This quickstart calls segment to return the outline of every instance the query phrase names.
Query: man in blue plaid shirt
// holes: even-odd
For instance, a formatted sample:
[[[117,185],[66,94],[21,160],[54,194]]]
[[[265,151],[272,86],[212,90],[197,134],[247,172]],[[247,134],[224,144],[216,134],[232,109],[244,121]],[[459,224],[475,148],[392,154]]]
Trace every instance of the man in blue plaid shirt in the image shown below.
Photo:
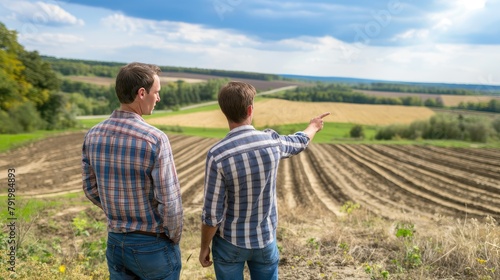
[[[158,75],[160,68],[154,65],[139,63],[130,63],[120,69],[116,79],[116,93],[121,105],[109,118],[90,129],[85,137],[82,153],[83,189],[88,199],[103,210],[107,218],[108,226],[108,236],[106,256],[111,280],[126,279],[179,279],[182,265],[179,246],[183,225],[183,212],[179,182],[168,137],[164,132],[146,123],[142,116],[152,114],[155,105],[160,99],[160,80]]]
[[[279,254],[276,243],[277,211],[276,179],[280,159],[296,155],[304,150],[318,131],[323,128],[323,118],[330,113],[325,113],[312,119],[305,129],[292,135],[283,136],[272,130],[257,131],[251,124],[253,115],[253,101],[257,91],[253,86],[240,82],[230,82],[219,91],[218,100],[221,109],[227,119],[230,130],[226,137],[213,146],[207,153],[202,219],[201,246],[199,260],[203,267],[211,266],[210,246],[212,242],[213,263],[217,279],[229,279],[234,280],[243,279],[243,270],[246,262],[252,279],[264,280],[269,279],[278,279],[278,270]]]

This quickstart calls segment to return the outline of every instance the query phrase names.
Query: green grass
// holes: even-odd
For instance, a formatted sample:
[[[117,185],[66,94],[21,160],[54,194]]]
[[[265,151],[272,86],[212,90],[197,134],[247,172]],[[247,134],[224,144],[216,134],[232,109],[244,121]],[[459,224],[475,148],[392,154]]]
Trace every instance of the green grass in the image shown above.
[[[65,194],[57,196],[57,199],[48,199],[32,198],[20,196],[16,196],[16,205],[14,206],[15,210],[15,218],[25,221],[29,221],[40,213],[45,209],[50,208],[56,208],[64,206],[67,208],[67,203],[79,203],[83,205],[88,205],[88,201],[80,199],[82,196],[82,192],[73,193]],[[0,220],[5,221],[10,217],[11,217],[8,211],[0,211]],[[0,198],[1,201],[7,201],[7,196],[3,194]],[[79,201],[85,201],[82,203]]]
[[[54,135],[62,131],[49,131],[39,130],[31,133],[9,134],[0,134],[0,153],[19,146],[25,144],[38,140]]]
[[[90,119],[82,119],[78,120],[79,123],[81,128],[85,129],[89,129],[95,125],[106,119],[107,118],[94,118]]]
[[[316,134],[313,140],[314,143],[332,143],[332,141],[338,141],[359,142],[360,140],[350,138],[350,131],[355,124],[341,123],[334,123],[326,122],[322,130]],[[282,134],[292,134],[298,131],[304,130],[307,127],[308,123],[303,123],[299,124],[295,124],[269,127],[277,131]],[[365,139],[373,139],[376,133],[377,127],[373,126],[363,126],[363,130],[365,135]],[[257,128],[260,129],[265,129],[263,128]]]

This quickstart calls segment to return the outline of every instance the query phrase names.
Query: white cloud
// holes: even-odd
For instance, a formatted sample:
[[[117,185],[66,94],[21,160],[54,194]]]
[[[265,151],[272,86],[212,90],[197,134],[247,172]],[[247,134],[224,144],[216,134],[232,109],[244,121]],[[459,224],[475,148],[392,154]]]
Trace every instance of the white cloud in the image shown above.
[[[55,47],[59,48],[66,47],[69,45],[80,43],[86,41],[82,37],[75,35],[70,34],[54,33],[27,33],[25,34],[19,34],[19,40],[22,44],[27,45],[36,45],[42,47]]]
[[[66,11],[58,5],[45,2],[12,1],[7,2],[6,0],[2,0],[0,3],[8,10],[12,12],[12,17],[20,20],[34,24],[47,25],[76,25],[83,26],[85,22],[81,19],[79,19]]]
[[[463,2],[448,6],[447,10],[441,13],[430,14],[420,19],[425,25],[415,25],[395,36],[394,40],[408,43],[395,46],[376,47],[358,42],[347,43],[329,35],[315,36],[293,36],[279,40],[263,40],[232,29],[220,29],[197,24],[164,20],[159,21],[135,18],[113,11],[69,4],[44,10],[38,1],[27,6],[24,0],[5,4],[8,0],[0,0],[0,4],[16,7],[8,11],[18,16],[10,18],[10,24],[19,26],[19,41],[30,50],[37,50],[42,54],[60,57],[121,62],[140,61],[164,65],[285,74],[352,77],[389,80],[433,82],[478,83],[484,81],[488,83],[499,83],[497,65],[500,60],[500,45],[439,44],[440,38],[458,30],[472,30],[478,27],[476,21],[491,3],[483,1],[484,5]],[[54,14],[53,21],[68,22],[67,26],[52,24],[23,31],[27,16],[32,16],[37,12]],[[278,11],[300,10],[300,5],[311,7],[323,7],[327,14],[333,9],[342,8],[325,4],[280,2]],[[65,14],[65,10],[87,21],[85,26],[69,25],[71,21]],[[23,21],[19,22],[22,12],[26,9]],[[243,6],[249,3],[232,1]],[[320,9],[307,9],[314,12],[321,12]],[[363,17],[358,22],[367,23]]]
[[[197,48],[205,48],[210,45],[239,47],[244,46],[256,46],[256,42],[244,35],[225,30],[208,28],[199,25],[180,22],[166,21],[156,21],[140,19],[129,17],[119,14],[113,14],[102,19],[101,21],[103,26],[115,32],[123,32],[136,38],[134,44],[138,41],[142,44],[153,44],[157,47],[162,44],[171,45],[181,43],[197,45]],[[130,44],[123,40],[122,44]]]

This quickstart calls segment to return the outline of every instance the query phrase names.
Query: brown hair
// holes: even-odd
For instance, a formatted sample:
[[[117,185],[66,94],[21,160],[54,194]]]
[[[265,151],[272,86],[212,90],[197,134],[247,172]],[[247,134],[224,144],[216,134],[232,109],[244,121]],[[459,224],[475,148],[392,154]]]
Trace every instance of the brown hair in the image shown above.
[[[240,123],[247,118],[247,110],[248,106],[253,105],[253,101],[256,94],[256,89],[251,85],[243,82],[233,81],[229,83],[220,89],[218,96],[218,102],[221,109],[227,119],[231,121],[236,123]]]
[[[144,88],[148,94],[154,82],[154,76],[161,72],[161,69],[155,65],[136,62],[133,62],[122,67],[119,72],[116,78],[115,91],[119,100],[123,104],[128,104],[132,103],[135,99],[140,88]]]

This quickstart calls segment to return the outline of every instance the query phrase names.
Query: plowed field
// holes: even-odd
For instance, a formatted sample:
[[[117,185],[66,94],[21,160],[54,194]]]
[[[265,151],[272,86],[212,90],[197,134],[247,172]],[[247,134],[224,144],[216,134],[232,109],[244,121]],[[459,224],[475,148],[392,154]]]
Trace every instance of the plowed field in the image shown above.
[[[281,162],[278,178],[280,209],[309,209],[316,212],[318,216],[329,215],[340,215],[339,209],[348,200],[354,201],[378,215],[389,218],[395,218],[401,215],[412,215],[412,217],[437,218],[441,216],[468,217],[482,217],[489,215],[500,221],[500,149],[442,148],[423,146],[354,145],[330,144],[312,144],[304,153]],[[43,140],[0,155],[0,180],[6,181],[7,169],[12,168],[16,170],[17,195],[32,196],[46,196],[60,193],[81,191],[80,155],[84,132],[61,135]],[[199,211],[202,203],[205,153],[217,140],[177,135],[169,135],[181,184],[184,204],[186,212]],[[4,183],[0,188],[0,195],[8,192]]]

